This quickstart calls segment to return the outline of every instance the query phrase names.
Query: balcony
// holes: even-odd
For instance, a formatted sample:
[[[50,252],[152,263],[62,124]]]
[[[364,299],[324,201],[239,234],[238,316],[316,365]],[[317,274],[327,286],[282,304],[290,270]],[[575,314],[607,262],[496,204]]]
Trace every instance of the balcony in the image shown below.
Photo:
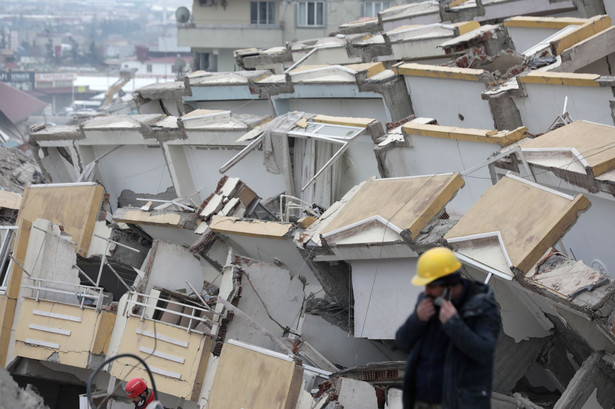
[[[171,297],[167,297],[130,292],[122,314],[128,317],[117,354],[130,353],[147,360],[148,366],[156,378],[156,384],[158,391],[193,401],[198,399],[212,344],[212,338],[217,329],[217,314],[208,308],[200,308],[196,303],[176,301]],[[135,376],[148,377],[146,371],[133,360],[121,358],[112,363],[111,375],[120,379],[127,380]]]
[[[101,288],[68,283],[55,282],[48,280],[33,278],[24,280],[32,283],[22,285],[23,297],[15,338],[15,355],[44,361],[49,360],[69,366],[92,369],[105,357],[116,315],[103,309],[105,303],[108,299]]]
[[[188,23],[184,24],[178,24],[178,45],[185,47],[211,49],[236,49],[256,47],[265,48],[280,46],[283,42],[283,29],[278,25],[271,25],[261,26],[246,24],[203,24]]]

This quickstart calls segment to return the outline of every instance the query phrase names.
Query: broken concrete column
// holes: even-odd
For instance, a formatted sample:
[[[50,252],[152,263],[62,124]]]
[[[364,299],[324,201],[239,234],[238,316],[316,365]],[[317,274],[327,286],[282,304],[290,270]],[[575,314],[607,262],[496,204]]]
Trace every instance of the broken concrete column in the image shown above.
[[[603,408],[612,408],[615,404],[615,396],[612,392],[615,388],[615,373],[613,370],[613,361],[611,355],[606,355],[602,352],[595,352],[584,361],[581,367],[569,383],[566,389],[554,406],[554,409],[578,409],[588,407],[595,407],[596,404]],[[611,360],[611,362],[606,362],[605,357]]]
[[[505,368],[505,370],[499,370],[494,373],[493,387],[493,391],[507,395],[511,393],[519,381],[525,374],[532,364],[538,359],[548,340],[544,338],[534,338],[516,343],[514,339],[500,332],[496,348],[494,368]]]
[[[485,99],[488,99],[489,105],[494,121],[495,128],[498,130],[512,130],[524,125],[519,111],[510,93],[505,92],[497,95],[490,95]]]
[[[307,265],[314,274],[323,288],[325,293],[337,304],[343,306],[348,306],[350,303],[350,268],[348,264],[341,262],[333,264],[322,262],[315,262],[314,259],[318,254],[324,253],[323,249],[308,249],[298,248]]]
[[[453,23],[459,22],[470,21],[474,20],[477,17],[485,16],[486,12],[481,0],[475,0],[476,7],[470,7],[460,10],[451,10],[449,4],[451,2],[445,2],[441,4],[439,10],[440,18],[442,22],[447,22],[449,21]]]
[[[343,408],[364,409],[373,409],[378,408],[378,404],[376,392],[374,388],[370,383],[349,378],[343,378],[339,377],[331,380],[337,392],[337,404],[341,405]]]
[[[385,404],[385,409],[403,409],[402,393],[402,389],[390,388],[387,392],[387,398]]]
[[[606,14],[605,6],[604,5],[605,1],[601,0],[572,0],[577,9],[579,13],[579,17],[588,18],[593,16]]]
[[[359,84],[359,90],[363,92],[368,92],[370,91],[378,93],[382,95],[386,105],[390,112],[391,120],[393,122],[399,121],[413,114],[414,114],[411,98],[410,97],[404,80],[402,76],[397,76],[394,80],[385,82],[384,83],[367,81]]]

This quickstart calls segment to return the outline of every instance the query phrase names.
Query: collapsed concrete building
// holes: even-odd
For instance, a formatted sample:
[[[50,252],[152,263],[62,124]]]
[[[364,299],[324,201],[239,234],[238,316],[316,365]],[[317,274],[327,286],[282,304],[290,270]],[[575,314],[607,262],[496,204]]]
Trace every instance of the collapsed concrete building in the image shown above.
[[[400,408],[404,354],[393,346],[394,332],[410,312],[421,289],[410,285],[419,255],[433,246],[450,246],[462,262],[465,275],[493,286],[504,322],[496,350],[493,408],[613,408],[615,333],[615,262],[610,251],[613,192],[611,139],[615,138],[611,62],[614,54],[611,21],[600,2],[537,2],[541,12],[577,11],[576,17],[515,17],[507,11],[510,4],[526,7],[530,2],[452,2],[448,10],[431,1],[383,10],[377,21],[351,23],[332,38],[299,42],[272,50],[240,50],[235,55],[243,71],[228,73],[193,72],[181,83],[148,86],[135,93],[140,115],[98,117],[77,126],[40,128],[30,134],[30,144],[50,184],[30,185],[24,192],[13,233],[2,235],[2,270],[0,361],[21,382],[43,385],[42,396],[83,395],[88,377],[106,358],[128,353],[144,358],[154,375],[160,399],[166,407],[213,408]],[[132,376],[148,376],[137,363],[122,357],[103,369],[95,380],[95,401],[113,408],[128,407],[121,387]],[[491,12],[508,19],[498,24]]]

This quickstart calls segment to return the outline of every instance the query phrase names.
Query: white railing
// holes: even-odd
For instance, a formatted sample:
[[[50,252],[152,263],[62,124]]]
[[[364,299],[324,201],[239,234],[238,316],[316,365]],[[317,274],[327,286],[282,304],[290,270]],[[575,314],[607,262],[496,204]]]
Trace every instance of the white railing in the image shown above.
[[[293,214],[301,213],[299,211],[306,212],[304,213],[318,218],[319,214],[314,210],[310,204],[296,197],[290,195],[286,195],[282,194],[280,197],[280,218],[282,222],[287,223],[290,221],[291,212]]]
[[[189,304],[154,296],[130,291],[128,297],[123,315],[140,317],[141,320],[148,319],[187,330],[188,333],[193,332],[214,336],[213,329],[217,327],[219,313],[214,311],[208,307],[199,307],[194,304]],[[168,313],[175,318],[175,322],[171,321],[164,321],[160,318],[154,319],[154,312]],[[196,329],[200,322],[204,324],[208,330]],[[170,304],[180,307],[178,310],[168,308]],[[183,312],[188,310],[190,313]]]
[[[30,289],[32,294],[29,296],[37,301],[44,300],[80,306],[80,308],[89,307],[95,307],[98,311],[102,308],[105,296],[101,287],[84,286],[84,285],[54,281],[45,279],[31,277],[27,279],[33,281],[32,285],[22,284],[21,288]]]

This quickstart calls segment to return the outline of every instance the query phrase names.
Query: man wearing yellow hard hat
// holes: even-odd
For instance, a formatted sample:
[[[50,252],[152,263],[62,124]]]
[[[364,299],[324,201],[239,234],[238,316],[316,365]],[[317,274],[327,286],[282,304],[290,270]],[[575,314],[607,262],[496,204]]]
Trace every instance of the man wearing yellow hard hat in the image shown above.
[[[403,409],[489,409],[493,370],[494,351],[501,324],[500,313],[491,288],[485,284],[464,278],[460,271],[462,265],[452,251],[444,247],[435,247],[420,256],[412,284],[425,287],[425,291],[419,297],[413,312],[396,333],[396,342],[399,347],[410,353],[406,364],[403,391]]]

